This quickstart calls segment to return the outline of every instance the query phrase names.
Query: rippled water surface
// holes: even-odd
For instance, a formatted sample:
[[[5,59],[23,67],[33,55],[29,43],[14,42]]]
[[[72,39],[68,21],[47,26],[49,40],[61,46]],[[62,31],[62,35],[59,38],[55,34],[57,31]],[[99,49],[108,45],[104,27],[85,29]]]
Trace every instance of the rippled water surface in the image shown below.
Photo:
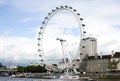
[[[91,81],[89,80],[67,80],[53,79],[47,79],[33,78],[19,78],[5,77],[0,77],[0,81]],[[96,79],[96,81],[120,81],[120,79]]]
[[[54,79],[46,79],[34,78],[18,78],[6,77],[0,77],[0,81],[87,81],[85,80],[66,80]]]

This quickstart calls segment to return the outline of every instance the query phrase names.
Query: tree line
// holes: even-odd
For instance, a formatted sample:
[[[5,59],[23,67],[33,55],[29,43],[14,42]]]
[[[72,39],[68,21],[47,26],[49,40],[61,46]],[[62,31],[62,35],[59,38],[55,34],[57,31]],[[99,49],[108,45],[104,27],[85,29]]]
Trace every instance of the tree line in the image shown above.
[[[26,72],[37,73],[43,73],[48,71],[45,69],[45,66],[37,65],[38,66],[32,65],[29,66],[24,67],[22,66],[17,66],[17,72],[24,73],[22,72]]]

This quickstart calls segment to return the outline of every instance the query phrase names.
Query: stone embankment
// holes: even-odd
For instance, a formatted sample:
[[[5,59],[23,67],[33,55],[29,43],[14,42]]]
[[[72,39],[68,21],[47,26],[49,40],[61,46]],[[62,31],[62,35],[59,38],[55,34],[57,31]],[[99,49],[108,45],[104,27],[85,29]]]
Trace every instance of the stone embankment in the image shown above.
[[[88,74],[84,75],[80,75],[80,77],[86,77],[95,78],[93,79],[97,78],[110,79],[120,79],[120,74]]]

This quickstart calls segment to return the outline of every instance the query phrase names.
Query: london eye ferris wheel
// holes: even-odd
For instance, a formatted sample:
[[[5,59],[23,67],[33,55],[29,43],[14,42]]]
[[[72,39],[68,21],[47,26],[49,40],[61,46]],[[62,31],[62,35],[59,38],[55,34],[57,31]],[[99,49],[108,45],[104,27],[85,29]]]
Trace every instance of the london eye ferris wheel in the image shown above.
[[[48,14],[43,21],[38,33],[39,34],[38,39],[38,50],[41,63],[42,62],[46,64],[46,63],[50,63],[50,60],[53,60],[53,62],[56,62],[56,59],[60,59],[64,57],[65,58],[70,58],[72,60],[81,58],[79,57],[80,51],[80,42],[84,37],[85,32],[84,29],[85,25],[83,23],[83,19],[80,14],[80,13],[77,12],[77,10],[72,8],[73,7],[65,6],[59,6],[61,7],[57,7],[54,9],[49,13]],[[61,47],[60,42],[61,42],[63,46],[63,52],[61,51]],[[63,39],[64,41],[64,42],[62,41]],[[64,56],[63,54],[64,51]]]

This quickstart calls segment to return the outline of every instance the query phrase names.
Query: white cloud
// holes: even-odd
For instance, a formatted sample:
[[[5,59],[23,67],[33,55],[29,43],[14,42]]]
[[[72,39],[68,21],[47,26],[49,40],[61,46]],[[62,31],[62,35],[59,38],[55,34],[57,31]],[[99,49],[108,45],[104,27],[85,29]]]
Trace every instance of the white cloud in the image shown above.
[[[12,61],[16,62],[16,61],[20,62],[24,60],[31,60],[35,59],[33,60],[37,59],[37,55],[38,57],[37,52],[37,46],[35,41],[33,40],[35,39],[31,39],[22,37],[0,37],[0,41],[1,39],[0,44],[0,49],[1,47],[0,52],[1,54],[0,55],[1,59],[10,59],[8,60],[4,60],[7,61]]]
[[[26,23],[34,20],[31,18],[25,18],[21,20],[23,21],[21,22]]]

